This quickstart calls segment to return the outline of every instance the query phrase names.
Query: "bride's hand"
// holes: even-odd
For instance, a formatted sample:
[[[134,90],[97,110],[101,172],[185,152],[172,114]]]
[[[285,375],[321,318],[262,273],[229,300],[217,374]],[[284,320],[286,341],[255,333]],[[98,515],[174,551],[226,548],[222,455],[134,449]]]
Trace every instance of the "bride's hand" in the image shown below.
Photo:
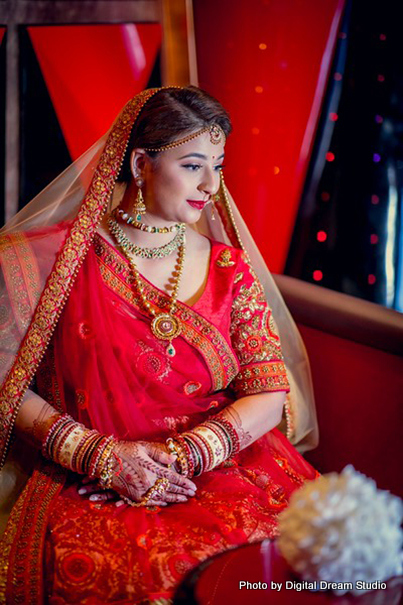
[[[149,489],[153,487],[159,478],[166,478],[169,482],[168,490],[148,501],[148,505],[166,506],[167,503],[184,502],[191,496],[195,495],[196,487],[193,482],[179,474],[167,466],[175,463],[175,456],[167,452],[166,447],[159,443],[118,441],[113,452],[123,461],[121,470],[117,461],[111,487],[117,492],[135,502],[140,502]]]

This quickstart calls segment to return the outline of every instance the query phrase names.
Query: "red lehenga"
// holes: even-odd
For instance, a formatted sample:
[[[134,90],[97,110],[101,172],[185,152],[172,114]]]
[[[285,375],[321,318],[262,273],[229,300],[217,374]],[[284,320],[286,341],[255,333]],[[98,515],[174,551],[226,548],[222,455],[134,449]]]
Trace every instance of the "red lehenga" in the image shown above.
[[[179,302],[178,311],[183,327],[182,335],[173,342],[177,353],[172,359],[165,353],[165,344],[152,336],[149,317],[142,309],[131,280],[131,272],[124,257],[98,234],[86,257],[37,374],[38,393],[58,409],[65,410],[86,425],[127,440],[163,440],[174,430],[181,431],[197,424],[243,395],[289,389],[277,332],[264,296],[241,250],[212,241],[208,282],[200,299],[191,307]],[[197,494],[187,502],[153,510],[93,503],[77,494],[78,477],[46,462],[34,473],[12,513],[5,536],[7,602],[104,604],[109,603],[146,603],[170,598],[183,575],[200,561],[223,550],[277,534],[276,516],[287,504],[290,494],[306,480],[315,478],[316,472],[275,428],[218,469],[196,478]],[[148,300],[159,309],[167,308],[168,297],[144,279]]]

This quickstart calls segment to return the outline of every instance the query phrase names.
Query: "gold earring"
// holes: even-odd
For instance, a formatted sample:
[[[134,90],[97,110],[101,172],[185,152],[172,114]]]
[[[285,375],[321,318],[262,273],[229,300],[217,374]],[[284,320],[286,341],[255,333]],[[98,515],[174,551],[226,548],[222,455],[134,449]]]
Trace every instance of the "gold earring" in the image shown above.
[[[219,194],[216,194],[212,196],[211,203],[212,203],[211,208],[211,220],[214,221],[216,220],[215,213],[215,203],[220,200]]]
[[[146,212],[146,207],[144,203],[144,200],[141,188],[143,184],[143,180],[138,177],[135,181],[138,188],[135,204],[133,206],[133,211],[135,215],[135,220],[140,222],[142,217]]]

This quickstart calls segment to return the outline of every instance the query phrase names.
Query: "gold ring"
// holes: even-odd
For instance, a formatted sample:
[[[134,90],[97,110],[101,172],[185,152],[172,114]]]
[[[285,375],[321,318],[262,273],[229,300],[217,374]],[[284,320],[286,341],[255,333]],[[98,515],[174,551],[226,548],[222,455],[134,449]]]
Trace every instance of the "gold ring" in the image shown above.
[[[169,487],[169,483],[168,479],[164,478],[158,478],[153,487],[151,488],[150,488],[146,494],[146,496],[148,500],[152,499],[155,495],[161,496],[168,488]]]

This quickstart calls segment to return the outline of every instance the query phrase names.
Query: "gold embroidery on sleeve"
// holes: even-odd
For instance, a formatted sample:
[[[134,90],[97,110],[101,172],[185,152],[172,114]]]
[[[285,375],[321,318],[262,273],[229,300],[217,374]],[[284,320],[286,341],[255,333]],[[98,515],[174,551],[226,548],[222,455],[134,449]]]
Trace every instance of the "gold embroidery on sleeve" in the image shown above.
[[[220,253],[220,257],[217,259],[216,264],[220,267],[230,267],[234,265],[235,263],[236,262],[232,260],[232,257],[230,249],[226,248]]]
[[[249,287],[245,284],[241,285],[239,292],[233,301],[230,332],[233,346],[236,352],[241,365],[241,369],[233,383],[234,388],[239,396],[248,395],[268,391],[288,390],[289,386],[278,333],[270,308],[267,303],[261,284],[251,270],[253,281]]]

